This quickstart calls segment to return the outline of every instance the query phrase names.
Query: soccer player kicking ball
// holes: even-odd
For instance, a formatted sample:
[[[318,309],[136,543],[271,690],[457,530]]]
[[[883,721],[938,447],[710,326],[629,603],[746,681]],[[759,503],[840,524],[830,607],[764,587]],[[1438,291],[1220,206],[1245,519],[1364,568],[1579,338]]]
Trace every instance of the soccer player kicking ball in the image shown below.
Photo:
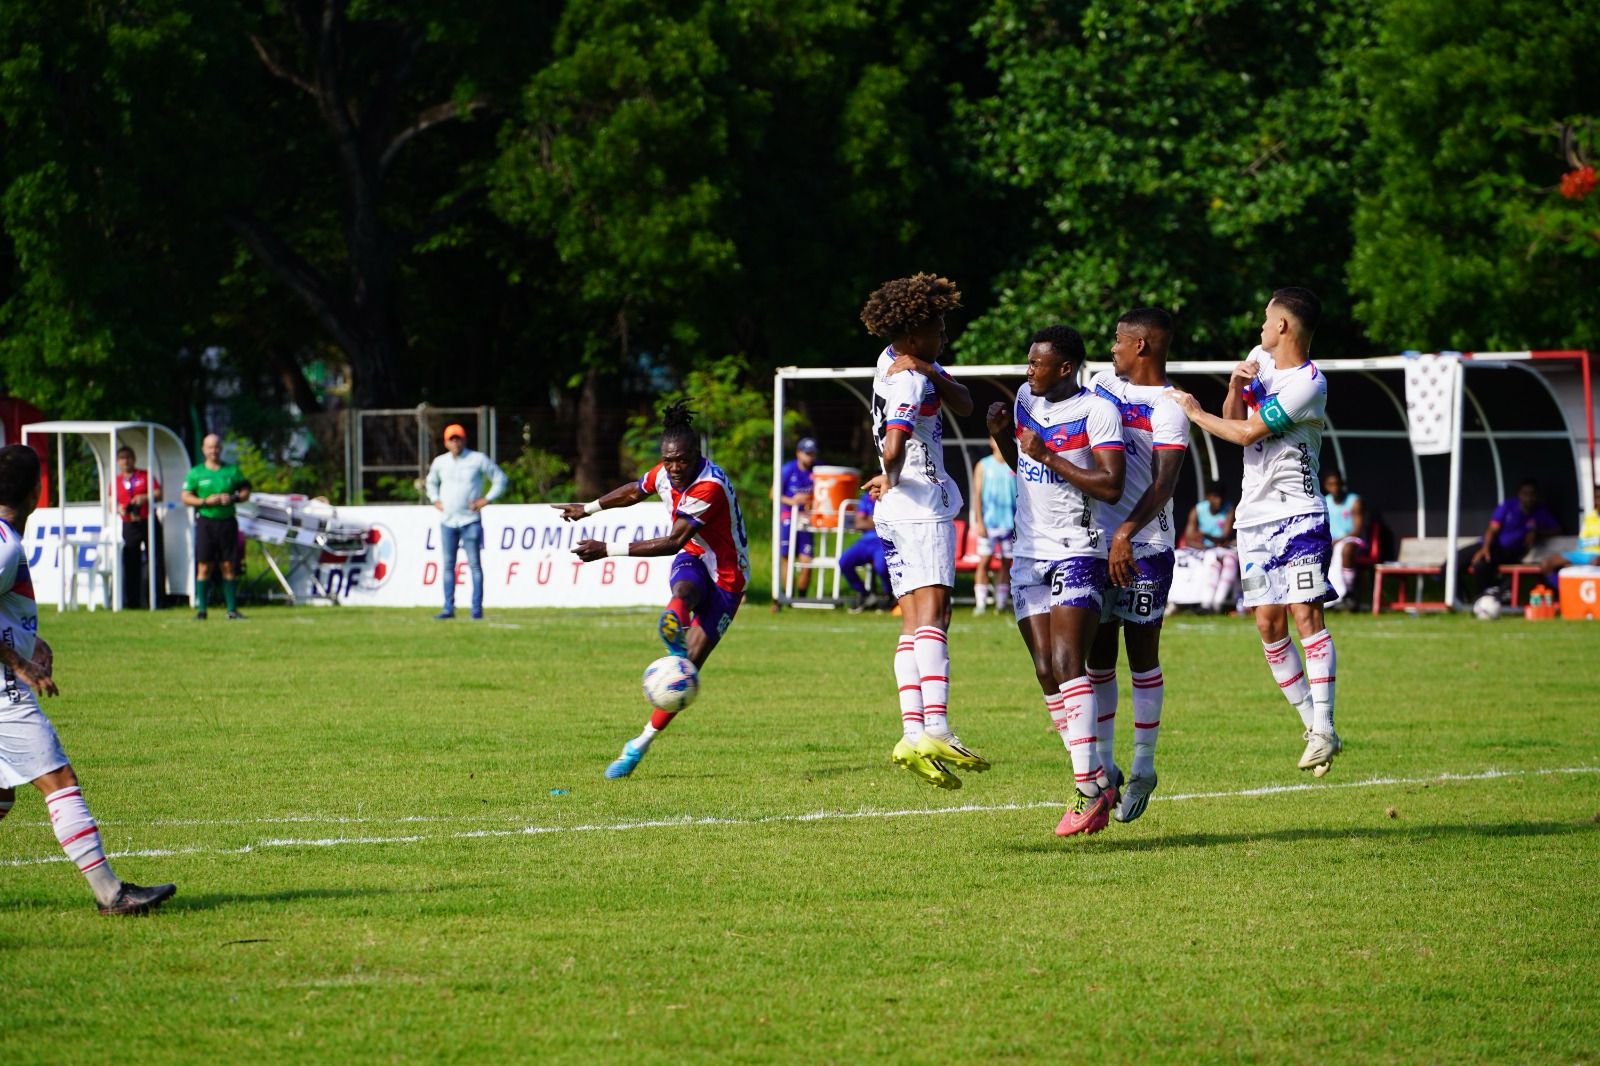
[[[1310,360],[1309,350],[1321,309],[1320,300],[1306,288],[1290,287],[1275,291],[1266,309],[1259,347],[1233,369],[1221,417],[1206,413],[1187,392],[1172,393],[1196,425],[1212,435],[1244,446],[1243,483],[1236,524],[1245,605],[1253,610],[1269,667],[1282,692],[1301,717],[1306,745],[1298,765],[1323,777],[1343,746],[1334,728],[1335,650],[1324,621],[1323,604],[1334,598],[1326,577],[1332,557],[1327,513],[1319,489],[1318,465],[1327,395],[1327,379]],[[1287,632],[1286,605],[1299,633],[1305,657],[1304,666]]]
[[[1116,782],[1113,746],[1118,696],[1116,673],[1119,631],[1126,642],[1131,678],[1131,698],[1134,732],[1132,765],[1113,815],[1121,823],[1140,818],[1157,784],[1154,755],[1162,710],[1164,683],[1159,658],[1161,628],[1174,575],[1175,539],[1172,498],[1187,447],[1188,418],[1169,394],[1166,365],[1174,327],[1171,314],[1159,308],[1137,308],[1120,317],[1111,348],[1113,371],[1097,373],[1089,388],[1119,409],[1125,455],[1125,479],[1121,499],[1102,508],[1110,537],[1107,560],[1109,583],[1101,623],[1088,657],[1088,675],[1096,696],[1098,757]]]
[[[963,745],[948,720],[949,656],[947,639],[954,582],[955,540],[953,520],[963,507],[962,495],[946,471],[943,455],[941,405],[947,405],[958,416],[972,412],[970,392],[946,373],[936,361],[945,344],[944,315],[959,306],[960,294],[951,281],[925,273],[885,283],[869,297],[860,315],[868,331],[891,342],[878,357],[872,397],[873,437],[881,458],[882,474],[868,481],[868,490],[879,496],[875,517],[892,591],[900,606],[902,625],[893,661],[901,712],[902,736],[890,756],[895,763],[940,788],[959,789],[961,782],[951,769],[985,772],[990,763]]]
[[[3,666],[3,688],[0,692],[0,821],[12,810],[17,786],[31,782],[44,794],[51,825],[64,852],[85,876],[103,915],[143,914],[176,894],[174,884],[145,887],[118,880],[106,858],[96,824],[87,807],[77,778],[49,719],[42,713],[35,692],[54,697],[60,692],[52,677],[53,652],[36,634],[38,617],[21,535],[40,495],[40,465],[36,453],[26,445],[0,447],[0,662]]]
[[[654,557],[675,555],[670,575],[671,598],[658,621],[658,634],[671,655],[685,656],[699,669],[720,641],[738,609],[749,574],[748,544],[744,520],[731,481],[717,465],[702,457],[688,404],[678,401],[664,410],[659,462],[636,482],[625,484],[588,503],[557,506],[566,521],[578,521],[608,508],[632,505],[655,493],[670,504],[674,524],[666,536],[619,545],[586,538],[574,551],[584,563],[611,556]],[[620,756],[606,768],[605,778],[628,777],[676,713],[655,708],[642,733],[625,744]]]
[[[1112,403],[1079,386],[1077,378],[1086,356],[1083,341],[1075,330],[1058,324],[1035,333],[1027,356],[1027,380],[1018,390],[1013,413],[1002,402],[991,405],[987,413],[988,432],[1017,471],[1016,538],[1011,582],[1014,611],[1044,694],[1046,708],[1070,755],[1076,787],[1075,800],[1056,828],[1057,835],[1091,834],[1105,828],[1118,797],[1110,766],[1100,761],[1096,746],[1096,696],[1085,669],[1085,658],[1100,619],[1106,576],[1105,505],[1116,503],[1123,493],[1125,469],[1121,419]]]

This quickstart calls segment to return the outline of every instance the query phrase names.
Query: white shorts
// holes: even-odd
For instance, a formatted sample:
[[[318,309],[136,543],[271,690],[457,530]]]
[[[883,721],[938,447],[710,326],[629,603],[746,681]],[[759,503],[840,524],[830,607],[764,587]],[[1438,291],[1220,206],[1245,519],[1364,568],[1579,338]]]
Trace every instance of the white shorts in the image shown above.
[[[1237,528],[1237,545],[1241,571],[1241,584],[1246,608],[1294,603],[1324,603],[1335,598],[1326,580],[1332,551],[1325,513],[1296,516],[1260,525]]]
[[[891,523],[878,520],[876,528],[882,546],[893,595],[897,600],[919,588],[934,586],[955,587],[955,540],[953,523],[947,521]]]
[[[1011,567],[1014,616],[1019,622],[1029,617],[1047,612],[1053,607],[1075,607],[1099,613],[1102,609],[1104,591],[1107,581],[1106,560],[1104,556],[1080,556],[1054,561],[1017,558]]]
[[[15,789],[69,763],[51,723],[39,707],[33,694],[18,686],[24,697],[20,702],[0,710],[0,788]]]

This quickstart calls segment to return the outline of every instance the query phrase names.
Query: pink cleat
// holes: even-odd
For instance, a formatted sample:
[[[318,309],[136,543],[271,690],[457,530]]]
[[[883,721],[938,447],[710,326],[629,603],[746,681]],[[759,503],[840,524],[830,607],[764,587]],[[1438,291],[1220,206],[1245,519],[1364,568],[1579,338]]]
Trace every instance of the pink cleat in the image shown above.
[[[1064,814],[1055,831],[1057,836],[1088,835],[1104,829],[1108,824],[1113,804],[1111,791],[1103,790],[1092,798],[1078,792],[1073,804]]]

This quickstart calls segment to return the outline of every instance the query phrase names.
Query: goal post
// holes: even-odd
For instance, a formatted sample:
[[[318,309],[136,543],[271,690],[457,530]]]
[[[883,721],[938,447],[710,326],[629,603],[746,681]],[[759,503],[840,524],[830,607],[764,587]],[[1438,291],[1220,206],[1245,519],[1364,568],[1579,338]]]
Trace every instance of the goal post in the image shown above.
[[[1561,489],[1570,492],[1580,514],[1595,507],[1596,458],[1591,354],[1580,349],[1511,352],[1442,352],[1436,358],[1458,368],[1449,399],[1448,469],[1441,484],[1427,473],[1422,454],[1414,446],[1416,421],[1406,383],[1407,367],[1416,365],[1421,353],[1360,358],[1316,359],[1335,387],[1324,433],[1324,445],[1341,471],[1347,471],[1346,450],[1402,449],[1391,463],[1385,456],[1386,483],[1370,490],[1373,495],[1389,497],[1395,513],[1410,512],[1411,536],[1427,537],[1430,525],[1450,540],[1445,579],[1447,602],[1454,603],[1458,580],[1455,545],[1462,536],[1463,484],[1470,479],[1474,508],[1479,509],[1492,490],[1494,503],[1506,496],[1508,463],[1534,442],[1569,445],[1574,483]],[[786,602],[782,585],[780,474],[785,459],[784,416],[798,385],[827,381],[847,390],[862,403],[862,418],[870,418],[870,393],[875,367],[786,367],[776,368],[773,383],[771,561],[772,594],[776,602]],[[1531,376],[1549,403],[1538,425],[1520,425],[1496,404],[1503,375]],[[1222,360],[1171,360],[1167,368],[1176,385],[1213,393],[1224,387],[1235,362]],[[1023,364],[955,364],[944,367],[956,379],[989,380],[1010,397],[1026,373]],[[1195,430],[1190,441],[1197,460],[1192,467],[1197,490],[1209,479],[1220,479],[1223,466],[1217,440]],[[948,460],[953,449],[962,460],[951,473],[963,481],[972,461],[970,453],[985,438],[969,436],[951,419],[944,441]],[[1358,377],[1370,407],[1353,420],[1340,407],[1339,380]],[[1107,361],[1087,361],[1080,380],[1111,367]],[[1467,461],[1469,444],[1475,453],[1486,447],[1488,463]],[[1500,421],[1511,421],[1510,428],[1496,428]]]

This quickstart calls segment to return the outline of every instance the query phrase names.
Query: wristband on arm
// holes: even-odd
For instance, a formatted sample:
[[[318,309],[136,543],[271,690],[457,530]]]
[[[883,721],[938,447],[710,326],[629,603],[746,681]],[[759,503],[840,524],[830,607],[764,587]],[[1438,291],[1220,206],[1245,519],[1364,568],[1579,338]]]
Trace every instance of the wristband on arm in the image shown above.
[[[603,509],[602,505],[597,498],[584,504],[583,508],[585,515],[592,515]]]
[[[607,548],[607,555],[613,557],[630,556],[631,544],[624,544],[608,543]]]

